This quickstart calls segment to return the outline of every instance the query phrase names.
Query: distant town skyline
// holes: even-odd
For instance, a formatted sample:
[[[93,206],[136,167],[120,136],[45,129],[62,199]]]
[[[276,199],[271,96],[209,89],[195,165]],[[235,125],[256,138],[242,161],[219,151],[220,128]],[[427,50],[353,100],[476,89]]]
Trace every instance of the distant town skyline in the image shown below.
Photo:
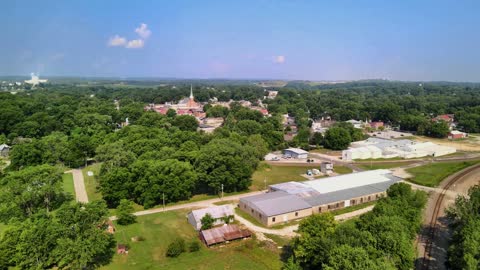
[[[2,42],[0,53],[0,76],[40,74],[40,76],[172,78],[211,79],[269,79],[327,81],[345,80],[380,79],[411,81],[451,81],[480,82],[479,64],[480,58],[478,27],[480,20],[476,13],[480,8],[478,1],[384,1],[309,1],[305,0],[213,1],[92,1],[20,1],[3,2],[0,19]]]

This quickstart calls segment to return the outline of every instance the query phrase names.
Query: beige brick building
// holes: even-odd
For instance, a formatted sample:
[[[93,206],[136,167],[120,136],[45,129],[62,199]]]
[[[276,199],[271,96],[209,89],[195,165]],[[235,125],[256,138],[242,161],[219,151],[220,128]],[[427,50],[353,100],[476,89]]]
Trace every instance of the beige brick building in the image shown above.
[[[273,185],[271,185],[268,193],[247,197],[240,199],[239,208],[252,216],[264,225],[269,226],[280,224],[293,220],[302,218],[313,214],[326,212],[351,206],[365,203],[377,200],[386,195],[386,190],[393,184],[400,180],[400,178],[393,176],[389,170],[376,170],[372,171],[368,171],[302,182],[290,182]]]

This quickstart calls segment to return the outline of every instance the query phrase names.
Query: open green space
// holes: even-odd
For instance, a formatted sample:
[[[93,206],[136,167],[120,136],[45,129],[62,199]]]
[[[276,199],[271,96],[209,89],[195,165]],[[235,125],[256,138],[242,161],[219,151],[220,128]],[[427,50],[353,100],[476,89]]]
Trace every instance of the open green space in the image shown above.
[[[412,161],[410,162],[395,162],[381,163],[361,164],[357,164],[356,166],[363,169],[367,170],[386,169],[394,168],[408,165],[416,162],[417,161]]]
[[[171,211],[138,217],[137,223],[126,226],[116,225],[116,230],[115,236],[117,243],[126,244],[130,246],[128,255],[116,254],[110,264],[101,268],[114,270],[119,269],[212,269],[281,269],[280,252],[254,239],[234,241],[224,245],[208,248],[202,244],[200,251],[191,253],[186,252],[175,258],[166,258],[165,253],[168,245],[178,237],[183,238],[187,244],[198,237],[197,233],[187,221],[186,217],[187,211]],[[146,240],[138,242],[130,241],[133,236],[142,236]]]
[[[88,166],[82,169],[82,171],[84,178],[85,186],[89,201],[99,200],[102,199],[102,196],[98,189],[98,175],[100,171],[101,163],[95,163],[93,164]],[[89,171],[93,171],[93,176],[88,176],[87,172]]]
[[[425,165],[405,170],[412,175],[414,176],[407,180],[413,183],[430,187],[436,187],[444,179],[450,175],[463,169],[473,165],[479,163],[480,161],[476,160],[476,161],[445,162],[432,163]]]
[[[273,241],[278,245],[276,246],[281,246],[281,247],[285,246],[289,244],[291,240],[290,238],[278,235],[273,234],[269,234],[265,233],[265,236]]]
[[[63,179],[63,188],[65,192],[69,193],[74,197],[75,197],[75,193],[74,186],[73,177],[72,173],[64,173],[62,177]]]
[[[269,185],[281,183],[291,181],[304,181],[308,180],[300,175],[305,174],[308,169],[318,168],[319,169],[318,165],[289,166],[273,165],[268,164],[264,162],[261,162],[258,168],[252,176],[252,184],[249,189],[253,191],[261,190],[265,190],[265,179],[267,187]],[[353,172],[350,168],[343,166],[334,166],[334,171],[339,174],[345,174]]]

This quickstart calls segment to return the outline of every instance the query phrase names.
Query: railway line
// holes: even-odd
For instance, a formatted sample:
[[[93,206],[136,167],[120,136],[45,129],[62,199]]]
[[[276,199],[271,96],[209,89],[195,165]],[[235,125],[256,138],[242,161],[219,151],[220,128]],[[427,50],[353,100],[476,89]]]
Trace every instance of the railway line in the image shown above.
[[[435,238],[438,227],[438,219],[440,212],[442,208],[443,201],[447,193],[452,186],[459,181],[469,174],[476,170],[480,169],[480,164],[477,164],[468,168],[467,168],[453,176],[445,185],[442,190],[438,195],[436,199],[432,215],[429,223],[428,232],[424,236],[425,247],[421,261],[417,266],[417,269],[422,270],[426,270],[431,269],[431,263],[433,258],[432,254],[432,250],[434,243]]]

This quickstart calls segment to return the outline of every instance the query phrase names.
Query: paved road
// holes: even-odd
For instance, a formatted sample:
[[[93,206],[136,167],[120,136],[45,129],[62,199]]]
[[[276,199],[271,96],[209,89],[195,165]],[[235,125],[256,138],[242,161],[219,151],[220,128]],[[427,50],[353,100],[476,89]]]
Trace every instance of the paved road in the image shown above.
[[[457,195],[466,195],[469,188],[474,185],[480,183],[480,168],[463,177],[447,191],[441,206],[437,220],[437,229],[433,241],[430,257],[432,258],[429,265],[430,269],[446,269],[445,263],[447,259],[448,241],[451,236],[448,227],[448,221],[445,215],[445,209],[454,202]],[[417,239],[417,256],[416,265],[417,269],[422,269],[422,265],[426,241],[430,233],[430,225],[434,212],[435,204],[439,195],[438,190],[441,190],[450,180],[461,172],[461,171],[448,177],[440,183],[439,187],[435,189],[429,198],[427,205],[424,211],[423,222],[423,227],[421,232]]]
[[[79,169],[74,169],[70,171],[65,172],[67,173],[71,172],[73,176],[74,186],[76,196],[76,200],[79,202],[88,203],[88,198],[85,186],[83,174],[81,170]]]

